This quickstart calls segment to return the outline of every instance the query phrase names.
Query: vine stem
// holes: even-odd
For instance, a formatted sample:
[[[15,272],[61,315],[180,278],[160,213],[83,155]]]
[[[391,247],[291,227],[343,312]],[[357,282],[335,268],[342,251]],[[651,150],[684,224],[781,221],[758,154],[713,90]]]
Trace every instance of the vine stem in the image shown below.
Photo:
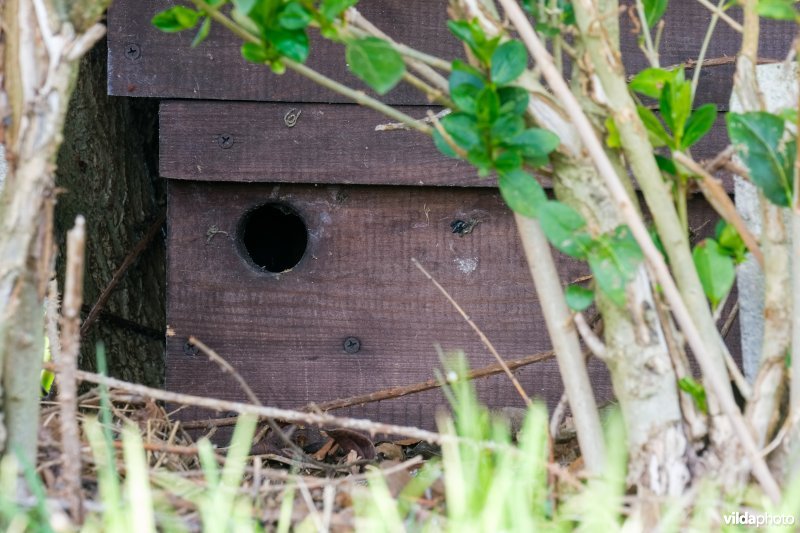
[[[717,6],[717,11],[714,11],[703,40],[696,64],[697,66],[693,74],[691,87],[692,101],[694,101],[696,90],[699,83],[700,75],[710,41],[726,0],[720,0]]]
[[[362,91],[352,89],[330,78],[303,64],[287,58],[281,58],[288,68],[316,83],[348,98],[359,104],[379,112],[399,122],[406,124],[411,129],[416,130],[427,135],[431,135],[433,131],[431,127],[419,121],[368,95]],[[261,40],[257,36],[253,35],[203,0],[192,0],[193,4],[204,11],[214,20],[245,41],[256,44],[261,44]]]
[[[662,256],[655,246],[641,218],[619,179],[613,165],[579,103],[556,68],[551,57],[515,0],[498,0],[541,70],[550,87],[561,100],[565,110],[575,125],[580,137],[616,203],[622,217],[626,222],[662,288],[671,309],[700,365],[707,383],[729,419],[751,462],[753,473],[770,499],[777,504],[780,500],[780,490],[765,462],[732,396],[729,385],[718,372],[710,353],[676,285]]]

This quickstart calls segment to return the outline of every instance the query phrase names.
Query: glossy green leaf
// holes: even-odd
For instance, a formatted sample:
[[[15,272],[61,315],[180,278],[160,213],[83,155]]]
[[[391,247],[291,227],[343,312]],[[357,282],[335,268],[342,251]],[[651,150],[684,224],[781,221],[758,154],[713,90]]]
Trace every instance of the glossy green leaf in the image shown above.
[[[505,143],[525,131],[525,120],[520,116],[510,114],[500,115],[491,126],[491,130],[490,130],[492,138],[502,143]]]
[[[307,59],[309,52],[309,41],[308,36],[304,30],[289,30],[278,28],[269,31],[268,36],[269,40],[282,55],[290,59],[299,63],[303,63]]]
[[[358,3],[358,0],[323,0],[320,6],[320,12],[328,21],[332,21],[338,17],[348,8]]]
[[[241,48],[241,55],[248,61],[255,63],[267,63],[271,58],[269,51],[262,45],[248,42],[243,44]]]
[[[674,161],[670,158],[663,156],[659,154],[655,154],[655,158],[657,165],[662,172],[665,172],[673,176],[677,176],[678,172],[677,167]]]
[[[641,105],[636,107],[639,116],[647,130],[651,143],[654,147],[658,147],[672,144],[672,140],[661,122],[651,110]]]
[[[545,157],[558,148],[560,141],[559,137],[553,132],[539,128],[530,128],[509,139],[508,144],[512,146],[518,147],[526,158],[538,158]]]
[[[488,176],[494,167],[494,162],[490,154],[489,154],[484,146],[478,145],[467,152],[467,161],[477,168],[479,177],[483,178]]]
[[[713,307],[717,306],[730,290],[735,280],[735,269],[733,261],[729,255],[722,250],[714,239],[705,239],[695,246],[693,253],[693,261],[705,293]]]
[[[626,286],[634,277],[643,259],[643,254],[627,226],[618,226],[611,235],[605,235],[598,238],[592,247],[588,255],[588,262],[598,287],[615,305],[624,306],[626,297]]]
[[[211,21],[210,17],[205,17],[205,18],[193,40],[190,47],[194,48],[198,46],[208,37],[211,25]]]
[[[508,113],[516,115],[523,115],[527,109],[529,99],[529,95],[527,91],[518,87],[503,87],[496,90],[500,101],[500,113],[504,114]]]
[[[692,146],[710,131],[717,117],[717,110],[715,104],[706,104],[701,106],[691,114],[686,122],[681,142],[681,148],[685,149]]]
[[[793,180],[793,167],[796,154],[796,145],[794,140],[788,142],[784,141],[785,125],[783,118],[764,112],[749,112],[747,113],[727,113],[726,118],[729,136],[745,166],[749,169],[750,178],[769,200],[779,206],[789,206],[792,198]]]
[[[492,86],[488,86],[481,90],[477,97],[476,104],[476,114],[478,121],[481,125],[489,126],[499,117],[500,100],[497,92]]]
[[[512,171],[499,173],[498,182],[501,195],[509,207],[514,211],[530,218],[537,218],[539,207],[548,201],[546,195],[542,187],[534,177],[520,169]]]
[[[665,83],[660,99],[660,112],[662,118],[671,131],[677,143],[679,144],[684,132],[686,122],[691,113],[692,100],[691,89],[691,84],[686,82],[679,82],[678,80]]]
[[[661,18],[666,10],[668,5],[668,0],[642,0],[643,6],[644,6],[645,16],[648,26],[652,28]]]
[[[576,211],[567,205],[557,201],[549,201],[539,206],[539,220],[543,231],[552,245],[561,252],[578,259],[584,259],[592,244],[592,237],[585,229],[586,223],[582,216]]]
[[[594,292],[591,290],[578,285],[569,285],[565,290],[565,296],[567,305],[574,311],[579,312],[583,311],[593,304],[594,300]]]
[[[658,68],[648,68],[639,72],[630,82],[629,87],[634,91],[654,99],[658,99],[660,97],[664,84],[675,79],[675,71],[669,71]]]
[[[467,152],[480,145],[481,141],[480,135],[477,123],[474,117],[465,113],[452,113],[440,119],[440,124],[452,139],[457,146]],[[450,157],[458,158],[456,153],[438,131],[434,131],[434,142],[441,152]]]
[[[748,250],[743,240],[735,227],[724,220],[720,220],[715,227],[715,237],[721,249],[733,258],[735,263],[740,263],[744,261]]]
[[[401,80],[406,69],[405,64],[400,54],[386,41],[373,37],[367,37],[362,39],[354,40],[347,43],[346,56],[349,68],[352,72],[379,94],[384,94],[393,88]]]
[[[488,40],[480,25],[475,20],[471,21],[460,20],[454,21],[452,20],[447,23],[450,30],[458,39],[465,43],[480,61],[484,64],[489,64],[492,55],[499,42],[499,36]]]
[[[793,0],[759,0],[757,8],[760,16],[771,19],[792,21],[797,20],[798,15],[796,9],[797,2]]]
[[[510,172],[522,168],[522,157],[518,151],[511,149],[502,151],[502,152],[494,157],[493,164],[494,168],[499,172]]]
[[[473,67],[459,60],[455,60],[452,64],[452,71],[449,78],[449,87],[452,99],[458,108],[462,111],[472,114],[476,114],[476,103],[478,95],[482,89],[486,86],[486,82],[481,72]]]
[[[199,12],[184,6],[178,5],[158,13],[152,18],[151,22],[155,27],[164,32],[177,32],[192,28],[198,23],[201,15]]]
[[[706,392],[702,385],[691,377],[687,376],[680,379],[678,383],[679,388],[690,395],[693,399],[697,407],[702,413],[707,414],[708,412]]]
[[[304,29],[309,25],[312,20],[312,15],[303,5],[296,1],[292,1],[285,5],[278,14],[277,21],[282,28],[289,30],[299,30]]]
[[[525,47],[520,41],[514,40],[510,40],[497,47],[491,57],[491,78],[494,83],[498,85],[503,85],[515,80],[520,76],[527,66],[528,56]]]

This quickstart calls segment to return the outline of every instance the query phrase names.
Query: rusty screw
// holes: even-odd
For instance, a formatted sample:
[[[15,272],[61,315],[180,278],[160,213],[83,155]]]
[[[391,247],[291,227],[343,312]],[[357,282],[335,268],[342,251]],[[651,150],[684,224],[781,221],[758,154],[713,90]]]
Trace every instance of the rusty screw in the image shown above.
[[[343,347],[346,353],[350,354],[354,354],[360,351],[361,346],[361,342],[358,338],[354,337],[347,337],[343,343]]]
[[[141,55],[141,50],[138,44],[132,43],[128,43],[125,48],[125,56],[130,60],[136,60],[140,59]]]
[[[224,149],[228,149],[232,147],[234,143],[234,139],[233,135],[225,133],[227,134],[222,134],[218,136],[218,143],[220,147]]]
[[[188,356],[197,356],[199,353],[199,348],[193,344],[192,344],[187,340],[184,345],[183,350],[184,354]]]

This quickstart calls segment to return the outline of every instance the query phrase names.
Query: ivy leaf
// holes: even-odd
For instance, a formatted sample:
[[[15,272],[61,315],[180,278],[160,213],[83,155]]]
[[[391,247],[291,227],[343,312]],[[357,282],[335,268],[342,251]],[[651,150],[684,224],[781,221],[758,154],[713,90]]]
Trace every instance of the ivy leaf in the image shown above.
[[[561,252],[578,259],[584,259],[592,243],[592,237],[585,231],[586,223],[582,216],[576,211],[567,205],[557,201],[547,201],[539,207],[539,220],[543,231],[552,245]]]
[[[298,2],[294,1],[285,5],[278,15],[277,20],[278,24],[283,28],[289,30],[299,30],[304,29],[309,25],[312,20],[312,16],[310,12]]]
[[[520,76],[527,66],[528,56],[525,47],[520,41],[514,40],[510,40],[497,47],[491,57],[491,78],[494,83],[500,85],[506,84],[514,80]]]
[[[381,39],[373,37],[368,37],[361,39],[349,41],[346,48],[346,58],[350,70],[358,77],[379,94],[383,95],[394,87],[399,82],[406,70],[405,64],[400,54],[387,42]]]
[[[668,4],[668,0],[643,0],[643,4],[645,13],[645,16],[648,26],[652,28],[661,18],[667,9]]]
[[[309,52],[309,41],[308,36],[304,30],[288,30],[280,28],[269,30],[268,35],[269,40],[282,55],[290,59],[299,63],[303,63],[307,59]]]
[[[333,22],[338,17],[348,8],[358,3],[358,0],[323,0],[320,7],[320,12],[329,22]]]
[[[621,306],[625,304],[626,293],[625,289],[627,284],[633,279],[643,259],[643,254],[627,226],[618,226],[610,236],[602,236],[596,240],[588,255],[588,262],[598,287],[615,304]]]
[[[198,46],[208,37],[211,25],[211,21],[210,17],[205,17],[200,27],[191,44],[191,48],[195,48]]]
[[[560,139],[555,133],[541,128],[529,128],[508,141],[509,145],[520,148],[522,155],[528,158],[535,159],[545,157],[552,152],[557,149],[560,144]]]
[[[201,15],[199,12],[184,6],[178,5],[158,13],[152,18],[151,23],[157,28],[163,32],[170,32],[168,33],[179,32],[194,27],[198,22]]]
[[[730,290],[735,279],[735,269],[732,258],[722,250],[715,239],[705,239],[696,246],[693,251],[693,261],[705,293],[714,308],[715,308]]]
[[[537,218],[540,206],[547,202],[547,197],[543,189],[536,179],[531,175],[520,169],[518,169],[508,172],[501,172],[498,178],[498,182],[501,195],[506,203],[513,211],[530,218]]]
[[[703,386],[691,377],[687,376],[680,379],[678,383],[679,388],[690,395],[693,399],[697,407],[702,413],[707,414],[708,412],[706,392]]]
[[[666,145],[670,146],[673,144],[672,139],[661,122],[651,110],[643,106],[637,106],[637,111],[648,133],[651,143],[654,147],[658,147]]]
[[[686,122],[685,127],[681,141],[681,147],[685,149],[690,147],[706,135],[713,125],[717,116],[717,110],[715,104],[706,104],[701,106],[691,114]]]
[[[796,0],[759,0],[757,6],[758,14],[763,17],[771,19],[792,21],[797,19],[797,13],[795,9]]]
[[[731,141],[750,173],[750,178],[770,201],[779,206],[789,206],[792,199],[793,179],[793,167],[796,154],[796,141],[784,142],[784,121],[781,117],[764,112],[727,113],[726,118],[728,131]]]
[[[569,285],[565,290],[566,304],[573,310],[577,312],[585,311],[594,301],[594,292],[591,290],[578,285]]]
[[[639,72],[630,82],[629,87],[634,91],[654,99],[658,99],[660,97],[664,84],[675,79],[675,72],[657,68],[648,68]]]

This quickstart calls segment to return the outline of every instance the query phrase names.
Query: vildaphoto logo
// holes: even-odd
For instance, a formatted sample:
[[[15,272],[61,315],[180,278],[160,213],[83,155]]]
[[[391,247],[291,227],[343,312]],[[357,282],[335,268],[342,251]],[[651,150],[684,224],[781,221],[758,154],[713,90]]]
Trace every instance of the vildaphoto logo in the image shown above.
[[[788,514],[755,513],[747,511],[741,512],[736,511],[722,516],[726,525],[746,525],[758,527],[769,526],[793,526],[796,522],[795,516]]]

